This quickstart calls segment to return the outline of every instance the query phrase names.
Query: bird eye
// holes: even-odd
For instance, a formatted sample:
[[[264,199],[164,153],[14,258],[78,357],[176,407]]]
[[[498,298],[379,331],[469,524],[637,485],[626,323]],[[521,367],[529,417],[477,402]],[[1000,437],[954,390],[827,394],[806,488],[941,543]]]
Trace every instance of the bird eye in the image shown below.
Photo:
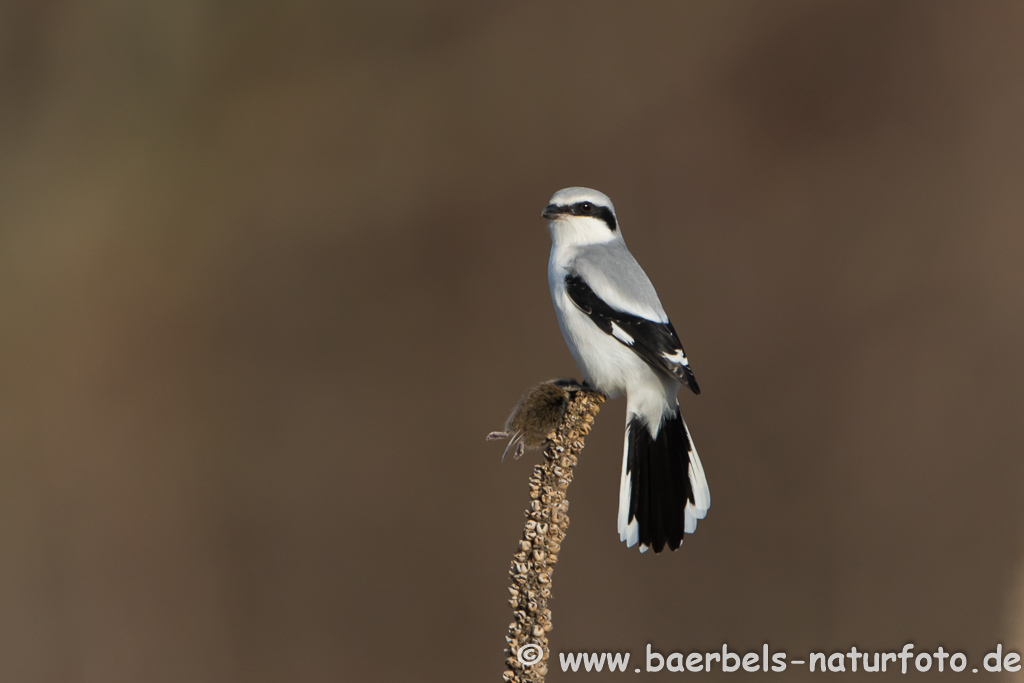
[[[579,204],[579,208],[582,213],[590,213],[593,209],[593,205],[589,202],[583,202]]]

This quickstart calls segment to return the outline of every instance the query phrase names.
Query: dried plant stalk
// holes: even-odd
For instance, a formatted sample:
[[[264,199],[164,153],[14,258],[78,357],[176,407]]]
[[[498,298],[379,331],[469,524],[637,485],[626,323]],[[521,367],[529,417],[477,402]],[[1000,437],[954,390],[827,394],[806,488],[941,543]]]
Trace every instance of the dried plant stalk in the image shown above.
[[[535,466],[529,481],[531,502],[526,512],[526,521],[522,539],[511,563],[510,605],[513,609],[514,620],[509,626],[507,639],[505,681],[519,683],[542,683],[545,679],[549,654],[547,632],[552,629],[551,612],[548,607],[551,590],[552,571],[569,524],[567,490],[573,478],[573,470],[584,447],[584,440],[605,397],[597,392],[581,390],[574,393],[553,436],[549,438],[544,451],[544,462]]]

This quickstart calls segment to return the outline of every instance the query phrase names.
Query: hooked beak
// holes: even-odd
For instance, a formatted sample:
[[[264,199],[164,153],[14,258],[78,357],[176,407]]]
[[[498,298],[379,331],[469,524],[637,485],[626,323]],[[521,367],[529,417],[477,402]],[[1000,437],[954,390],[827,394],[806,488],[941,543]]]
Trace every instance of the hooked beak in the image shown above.
[[[553,204],[549,204],[541,214],[542,218],[552,219],[556,218],[564,213],[557,205]]]

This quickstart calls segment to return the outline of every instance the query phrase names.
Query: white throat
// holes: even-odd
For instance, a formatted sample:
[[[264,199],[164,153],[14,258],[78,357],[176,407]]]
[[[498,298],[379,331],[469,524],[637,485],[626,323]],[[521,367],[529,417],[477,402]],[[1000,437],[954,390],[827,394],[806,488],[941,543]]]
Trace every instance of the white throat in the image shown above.
[[[612,231],[602,220],[586,216],[576,216],[566,215],[550,220],[549,225],[553,247],[581,246],[605,243],[615,240],[618,236],[617,231]]]

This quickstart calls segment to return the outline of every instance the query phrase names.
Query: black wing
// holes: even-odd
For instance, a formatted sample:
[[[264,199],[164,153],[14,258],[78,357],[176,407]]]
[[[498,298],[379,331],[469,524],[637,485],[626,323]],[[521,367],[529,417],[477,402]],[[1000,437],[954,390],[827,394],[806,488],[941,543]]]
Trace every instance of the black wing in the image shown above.
[[[697,395],[701,391],[690,368],[681,344],[671,323],[662,323],[626,313],[613,308],[600,298],[577,273],[569,273],[565,278],[565,285],[570,298],[579,309],[588,315],[599,328],[633,350],[642,359],[656,370],[669,375],[689,388]]]

